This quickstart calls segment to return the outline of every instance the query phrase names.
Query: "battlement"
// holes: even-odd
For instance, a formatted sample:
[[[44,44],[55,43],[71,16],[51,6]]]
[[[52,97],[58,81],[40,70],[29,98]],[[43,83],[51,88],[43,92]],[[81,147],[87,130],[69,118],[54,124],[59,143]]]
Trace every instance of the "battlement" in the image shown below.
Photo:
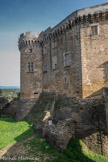
[[[30,44],[30,42],[39,41],[45,41],[49,39],[56,39],[54,38],[71,28],[78,25],[82,26],[82,27],[86,25],[86,26],[93,23],[98,23],[99,21],[103,21],[108,20],[108,3],[106,3],[104,4],[95,6],[87,8],[85,8],[78,10],[74,12],[73,12],[63,20],[55,26],[53,28],[49,27],[44,31],[40,33],[38,32],[34,33],[34,34],[31,32],[22,33],[19,38],[19,47],[20,45],[21,44]],[[24,43],[25,42],[27,43]]]
[[[77,11],[77,16],[81,16],[91,14],[92,14],[96,13],[94,14],[108,11],[108,3],[106,3],[104,4],[98,5],[86,8],[85,8],[78,10]]]
[[[36,45],[36,47],[39,43],[39,39],[38,41],[39,35],[41,33],[37,32],[33,34],[32,32],[27,32],[24,34],[25,33],[20,34],[18,43],[19,49],[20,51],[23,47],[24,48],[28,46],[32,46]]]
[[[93,23],[99,23],[97,22],[108,20],[108,3],[106,3],[104,4],[95,6],[87,8],[85,8],[78,10],[74,12],[73,12],[63,20],[51,29],[49,33],[44,36],[44,40],[50,39],[48,38],[54,39],[58,36],[63,33],[69,29],[74,27],[75,26],[80,25],[82,27],[86,26]]]
[[[30,32],[26,32],[24,35],[24,33],[20,34],[20,35],[19,39],[22,40],[20,39],[25,40],[33,40],[38,38],[40,33],[38,32],[34,33]]]

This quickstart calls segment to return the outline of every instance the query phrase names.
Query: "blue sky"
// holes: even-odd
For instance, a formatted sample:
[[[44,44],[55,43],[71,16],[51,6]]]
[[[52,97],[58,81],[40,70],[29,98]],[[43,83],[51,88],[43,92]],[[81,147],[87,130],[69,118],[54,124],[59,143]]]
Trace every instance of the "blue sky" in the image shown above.
[[[20,85],[20,54],[18,50],[18,36],[22,33],[28,31],[39,32],[46,29],[49,26],[54,26],[67,16],[77,9],[79,9],[100,4],[108,2],[108,0],[0,0],[0,86],[13,86]]]

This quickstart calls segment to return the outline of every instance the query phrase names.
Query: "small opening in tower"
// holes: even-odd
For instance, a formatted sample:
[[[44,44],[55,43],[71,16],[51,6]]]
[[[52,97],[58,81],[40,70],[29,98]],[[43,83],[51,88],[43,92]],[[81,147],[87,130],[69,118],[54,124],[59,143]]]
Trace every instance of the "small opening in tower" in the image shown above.
[[[31,49],[29,49],[29,52],[32,53],[34,51]]]
[[[67,81],[67,79],[65,77],[64,80],[65,84]]]
[[[38,92],[34,92],[34,94],[38,94]]]

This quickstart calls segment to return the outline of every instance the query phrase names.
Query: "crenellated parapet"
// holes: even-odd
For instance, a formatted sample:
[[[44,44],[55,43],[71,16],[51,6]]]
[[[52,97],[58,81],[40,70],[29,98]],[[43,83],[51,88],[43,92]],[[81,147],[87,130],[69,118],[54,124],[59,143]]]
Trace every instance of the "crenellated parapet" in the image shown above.
[[[80,14],[75,17],[73,18],[75,19],[69,20],[68,20],[64,25],[62,21],[61,25],[61,27],[59,22],[59,26],[55,28],[56,27],[52,28],[52,29],[50,33],[48,33],[45,37],[44,35],[43,42],[46,42],[51,39],[51,40],[55,39],[59,36],[71,29],[78,26],[82,27],[86,27],[90,25],[91,24],[102,22],[108,21],[108,10],[104,10],[106,11],[101,12],[103,11],[93,12],[95,13],[90,13],[86,14],[86,13],[82,15],[82,13],[80,16]]]
[[[23,33],[20,35],[18,43],[19,49],[20,50],[22,50],[24,48],[32,48],[40,46],[39,37],[40,32],[39,34],[38,32],[34,34],[31,32],[26,32],[25,34]]]

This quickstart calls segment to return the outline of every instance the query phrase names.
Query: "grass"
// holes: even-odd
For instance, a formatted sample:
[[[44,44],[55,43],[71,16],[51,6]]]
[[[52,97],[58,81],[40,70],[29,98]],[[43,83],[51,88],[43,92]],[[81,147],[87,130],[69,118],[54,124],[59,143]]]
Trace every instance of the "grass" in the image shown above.
[[[16,122],[15,121],[13,118],[6,117],[4,118],[0,118],[0,149],[2,149],[9,145],[12,145],[19,141],[20,141],[28,137],[34,133],[33,129],[31,127],[28,123],[24,121]]]
[[[58,152],[57,150],[53,148],[51,144],[46,140],[39,136],[35,138],[30,141],[29,143],[25,143],[25,146],[28,145],[30,146],[30,150],[28,151],[32,151],[32,153],[36,156],[38,156],[38,152],[42,152],[43,156],[43,157],[47,154],[52,155],[53,159],[47,159],[46,162],[108,162],[108,158],[102,156],[94,153],[89,150],[88,152],[83,151],[82,147],[86,147],[84,143],[81,140],[77,139],[71,139],[68,145],[66,150],[62,153]]]
[[[10,152],[16,149],[16,147],[18,147],[18,144],[23,145],[24,148],[26,153],[24,156],[27,157],[27,156],[38,157],[41,162],[45,161],[46,162],[108,162],[108,158],[102,156],[94,153],[90,151],[82,141],[78,139],[71,139],[68,145],[66,151],[65,149],[63,153],[58,152],[56,149],[55,150],[49,142],[40,136],[36,135],[35,137],[34,135],[35,133],[31,125],[29,125],[26,121],[14,122],[16,121],[12,118],[8,117],[3,117],[5,118],[0,118],[0,150],[1,150],[11,145]],[[32,137],[33,135],[33,138],[29,138],[28,140],[25,139],[28,139],[28,137]],[[13,151],[13,153],[15,157],[15,153]],[[29,162],[31,161],[33,162],[33,160],[29,160]],[[86,151],[86,152],[84,151],[85,149]],[[20,161],[23,162],[23,160]]]

